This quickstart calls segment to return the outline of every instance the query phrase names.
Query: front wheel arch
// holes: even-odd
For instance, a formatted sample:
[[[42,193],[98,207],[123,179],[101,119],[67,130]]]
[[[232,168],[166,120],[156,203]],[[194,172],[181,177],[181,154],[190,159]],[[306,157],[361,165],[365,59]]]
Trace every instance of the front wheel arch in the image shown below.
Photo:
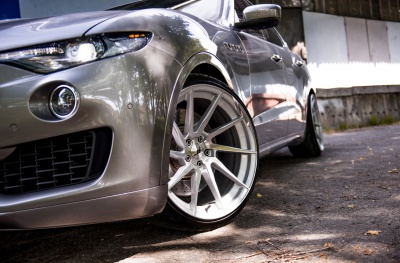
[[[217,79],[225,84],[230,90],[234,91],[233,83],[229,73],[220,60],[208,52],[201,52],[192,56],[183,66],[176,79],[174,86],[169,97],[169,104],[164,130],[165,131],[162,149],[162,158],[160,170],[161,170],[160,185],[166,184],[168,180],[167,176],[168,170],[169,146],[172,135],[172,126],[174,118],[176,104],[180,93],[191,73],[194,73],[206,75],[217,78]],[[208,72],[214,72],[210,75]]]
[[[199,74],[191,74],[187,80],[178,100],[177,108],[184,107],[186,112],[190,111],[191,103],[193,114],[198,114],[199,121],[192,120],[193,125],[186,125],[189,116],[184,112],[184,127],[178,128],[180,114],[176,117],[175,130],[172,162],[172,167],[169,172],[172,176],[170,182],[170,190],[167,204],[163,212],[149,220],[158,225],[169,228],[187,231],[205,231],[222,226],[230,222],[243,208],[250,196],[255,184],[258,162],[258,145],[257,138],[251,118],[242,102],[225,84],[211,77]],[[184,145],[187,139],[196,140],[190,143],[196,144],[197,149],[202,149],[203,145],[209,145],[212,155],[207,155],[205,150],[194,154],[188,152],[192,148]],[[197,162],[193,161],[198,153],[204,166],[200,169],[193,168]],[[204,144],[197,144],[198,138],[203,136],[205,140]],[[211,117],[201,125],[203,118],[210,113]],[[186,131],[192,127],[202,127],[195,131]],[[185,196],[184,190],[188,187],[189,196]],[[190,155],[189,161],[184,159],[186,155]],[[211,109],[215,103],[215,109]],[[229,126],[226,130],[224,125]]]

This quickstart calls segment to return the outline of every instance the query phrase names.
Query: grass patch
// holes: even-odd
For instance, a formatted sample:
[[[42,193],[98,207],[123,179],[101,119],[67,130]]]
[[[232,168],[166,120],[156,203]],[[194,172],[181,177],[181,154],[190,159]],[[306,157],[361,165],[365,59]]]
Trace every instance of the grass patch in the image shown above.
[[[379,121],[378,116],[374,115],[372,115],[368,121],[368,125],[369,124],[368,126],[376,126],[379,125]]]
[[[395,122],[395,120],[393,116],[391,115],[386,116],[383,118],[379,118],[378,116],[374,115],[372,115],[369,120],[368,123],[369,124],[368,126],[388,125],[396,123]]]
[[[366,124],[360,125],[350,125],[350,126],[346,123],[340,123],[338,127],[332,128],[323,127],[323,132],[325,133],[329,133],[338,132],[366,127],[379,126],[385,125],[400,124],[400,121],[396,121],[394,117],[391,115],[385,116],[384,118],[380,118],[376,115],[372,115]]]
[[[391,115],[386,116],[382,121],[381,124],[386,125],[394,124],[395,122],[395,120],[393,116]]]

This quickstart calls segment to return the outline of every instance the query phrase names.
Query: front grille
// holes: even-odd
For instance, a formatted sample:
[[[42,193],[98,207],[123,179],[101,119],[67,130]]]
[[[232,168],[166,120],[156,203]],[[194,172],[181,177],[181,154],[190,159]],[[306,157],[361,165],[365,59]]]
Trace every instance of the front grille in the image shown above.
[[[42,140],[16,145],[12,154],[0,162],[0,194],[21,194],[76,184],[97,178],[103,173],[109,155],[111,144],[111,131],[108,129],[99,129],[95,130],[70,134]]]

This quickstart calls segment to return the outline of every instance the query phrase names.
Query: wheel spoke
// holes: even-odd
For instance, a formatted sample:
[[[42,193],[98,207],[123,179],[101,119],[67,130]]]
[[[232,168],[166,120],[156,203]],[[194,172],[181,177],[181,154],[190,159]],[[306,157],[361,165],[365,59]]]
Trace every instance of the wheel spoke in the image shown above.
[[[168,204],[175,209],[168,215],[172,221],[174,216],[178,216],[183,219],[179,222],[184,228],[185,220],[192,227],[213,225],[228,219],[243,207],[252,188],[257,167],[258,154],[254,127],[245,109],[232,92],[218,86],[224,84],[213,85],[211,77],[209,82],[202,83],[207,77],[195,73],[181,91],[177,103],[177,110],[173,127],[169,161]],[[227,161],[218,159],[228,157]]]
[[[315,134],[317,138],[317,140],[322,141],[323,139],[320,133],[318,132],[315,133]]]
[[[174,121],[173,126],[172,135],[177,145],[180,149],[184,149],[186,148],[186,144],[185,139],[177,124]]]
[[[206,169],[204,170],[202,174],[215,199],[215,205],[216,205],[218,209],[224,209],[223,203],[222,200],[218,187],[217,183],[216,183],[214,174],[210,166],[206,165]]]
[[[212,130],[207,137],[208,140],[210,140],[216,136],[222,133],[231,128],[237,123],[243,120],[243,117],[238,117],[227,123],[219,127]]]
[[[193,168],[191,164],[192,163],[187,163],[186,165],[182,166],[177,170],[175,174],[170,180],[168,184],[168,190],[170,190],[186,175],[190,172]]]
[[[187,102],[186,111],[185,122],[184,129],[184,133],[187,134],[191,134],[193,133],[194,119],[194,107],[193,94],[193,90],[192,90],[187,94],[186,99],[186,104]]]
[[[210,104],[206,111],[197,123],[195,129],[194,127],[194,131],[196,132],[196,134],[203,132],[209,121],[214,113],[214,112],[218,105],[218,101],[220,100],[222,93],[218,93],[220,94],[214,96],[212,100],[211,99]]]
[[[214,144],[213,143],[210,147],[211,149],[223,152],[241,153],[244,154],[256,154],[258,153],[254,150],[243,149],[239,148],[222,145]]]
[[[196,173],[192,175],[191,180],[191,192],[190,211],[191,211],[193,216],[197,215],[196,214],[197,209],[198,197],[200,186],[201,178],[202,178],[201,174],[199,170],[196,170]]]
[[[248,187],[235,176],[220,160],[216,158],[213,158],[212,162],[214,165],[213,167],[215,168],[231,180],[237,185],[244,187],[247,189],[249,189],[249,187]]]
[[[187,155],[183,152],[175,151],[171,150],[170,153],[170,158],[175,159],[179,161],[184,161],[186,156]]]

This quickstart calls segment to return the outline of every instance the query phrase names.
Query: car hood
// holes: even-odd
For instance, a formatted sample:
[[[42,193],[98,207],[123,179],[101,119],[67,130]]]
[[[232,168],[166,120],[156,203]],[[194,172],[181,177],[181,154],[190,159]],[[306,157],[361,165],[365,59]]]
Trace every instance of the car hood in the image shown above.
[[[4,41],[0,41],[0,51],[15,49],[28,46],[62,40],[75,38],[83,36],[89,29],[104,21],[127,11],[102,11],[98,12],[79,13],[53,17],[37,19],[21,19],[5,21],[0,21],[0,38]]]

